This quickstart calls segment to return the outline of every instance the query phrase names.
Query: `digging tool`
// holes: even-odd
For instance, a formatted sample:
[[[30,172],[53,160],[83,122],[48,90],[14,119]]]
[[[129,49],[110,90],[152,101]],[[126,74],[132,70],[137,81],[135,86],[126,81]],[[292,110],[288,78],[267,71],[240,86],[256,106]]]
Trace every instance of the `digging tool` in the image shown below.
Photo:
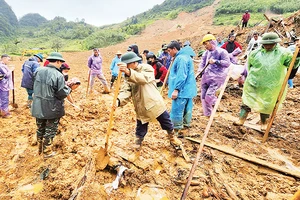
[[[283,95],[291,72],[293,68],[299,51],[299,47],[296,47],[295,51],[293,55],[293,57],[287,72],[280,91],[274,108],[272,113],[270,117],[270,120],[266,129],[264,135],[262,142],[266,142],[267,139],[272,125],[277,111],[279,107]]]
[[[195,75],[195,79],[197,79],[198,76],[203,74],[206,68],[208,67],[209,63],[209,61],[204,68],[199,72]]]
[[[76,109],[81,110],[81,108],[76,105],[72,103],[68,100],[66,100],[69,104],[76,108]]]
[[[181,200],[185,200],[187,195],[188,190],[190,185],[199,160],[204,146],[205,141],[209,132],[211,126],[215,115],[216,113],[222,97],[225,90],[231,74],[232,68],[230,68],[224,83],[222,87],[223,87],[219,95],[213,110],[210,117],[209,121],[207,125],[200,145],[195,159],[193,165],[189,174],[188,180],[186,185],[185,186],[184,191],[181,197]]]
[[[88,96],[89,88],[90,84],[89,86],[90,82],[91,70],[89,70],[88,77],[88,82],[87,86],[86,97]]]
[[[166,85],[169,75],[171,69],[173,64],[173,62],[175,59],[176,58],[172,59],[172,61],[170,65],[165,78],[163,84],[161,88],[160,94],[162,95],[163,93],[164,88],[165,90]]]
[[[112,107],[110,114],[110,117],[106,135],[105,149],[101,147],[100,150],[98,150],[96,158],[96,169],[103,170],[107,165],[109,161],[108,148],[108,143],[109,137],[111,133],[111,129],[113,124],[113,120],[115,108],[114,107],[116,103],[120,87],[121,79],[122,72],[119,71],[117,81],[117,83],[115,87],[113,102]]]
[[[13,89],[12,88],[13,100],[12,105],[14,108],[18,108],[18,106],[15,102],[15,93],[14,86],[15,88],[14,75],[14,71],[12,71],[12,75]]]

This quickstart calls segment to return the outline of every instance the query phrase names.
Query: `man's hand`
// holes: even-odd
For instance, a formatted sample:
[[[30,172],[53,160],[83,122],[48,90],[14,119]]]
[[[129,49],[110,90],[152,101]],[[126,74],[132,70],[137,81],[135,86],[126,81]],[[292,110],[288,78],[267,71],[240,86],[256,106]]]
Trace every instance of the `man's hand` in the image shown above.
[[[127,67],[127,64],[122,62],[121,62],[117,64],[119,67],[119,69],[122,73],[123,71],[126,75],[130,76],[130,71]]]
[[[211,58],[212,59],[209,59],[208,63],[211,64],[215,64],[216,61],[215,60]]]
[[[178,90],[174,90],[172,94],[172,100],[173,100],[177,99],[178,95]]]

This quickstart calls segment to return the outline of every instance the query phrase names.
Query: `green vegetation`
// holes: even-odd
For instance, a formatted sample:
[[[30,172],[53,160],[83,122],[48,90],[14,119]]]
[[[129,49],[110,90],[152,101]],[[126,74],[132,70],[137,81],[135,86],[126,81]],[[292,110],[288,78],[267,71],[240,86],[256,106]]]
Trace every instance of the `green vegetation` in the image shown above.
[[[29,27],[36,27],[40,26],[48,21],[47,19],[43,17],[39,14],[35,13],[29,13],[31,14],[27,14],[20,19],[19,22],[20,26]]]
[[[18,21],[14,13],[8,4],[4,0],[0,0],[0,41],[0,51],[8,53],[12,53],[19,54],[25,52],[30,52],[39,49],[45,52],[54,51],[79,51],[91,49],[95,47],[103,47],[115,44],[123,41],[133,35],[140,34],[145,28],[148,25],[159,19],[175,19],[181,11],[192,12],[201,8],[212,4],[215,0],[166,0],[160,5],[156,5],[147,11],[132,17],[119,24],[106,25],[101,27],[97,27],[87,24],[84,19],[78,19],[68,22],[64,17],[56,17],[52,20],[48,20],[39,14],[31,13],[24,16]],[[257,0],[221,0],[220,4],[217,9],[214,23],[218,25],[237,25],[246,9],[250,11],[251,15],[250,26],[264,19],[262,13],[265,11],[271,11],[275,13],[289,13],[300,9],[300,4],[295,0],[290,0],[283,3],[279,0],[267,0],[263,1]]]
[[[249,22],[251,27],[260,21],[265,19],[263,15],[264,12],[271,12],[277,14],[284,14],[284,16],[293,12],[300,10],[300,5],[298,0],[290,0],[286,1],[278,0],[267,0],[263,1],[259,0],[229,0],[231,1],[225,0],[221,0],[220,4],[216,10],[214,21],[214,24],[219,25],[237,25],[241,19],[243,14],[245,10],[249,10],[251,17]]]
[[[18,26],[18,21],[16,16],[10,7],[4,0],[0,0],[0,11],[1,9],[0,16],[0,37],[9,36],[15,35],[14,34],[14,32]]]

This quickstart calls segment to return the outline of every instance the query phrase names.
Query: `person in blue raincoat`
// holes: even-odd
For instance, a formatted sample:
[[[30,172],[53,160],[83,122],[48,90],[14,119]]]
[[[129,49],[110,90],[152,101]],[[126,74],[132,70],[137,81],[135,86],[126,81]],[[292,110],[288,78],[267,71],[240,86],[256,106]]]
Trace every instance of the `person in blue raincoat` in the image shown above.
[[[192,47],[190,45],[192,44],[188,41],[187,40],[184,44],[184,47],[181,49],[185,49],[183,50],[188,53],[193,59],[196,55]]]
[[[118,76],[119,68],[117,65],[120,61],[121,63],[121,56],[122,54],[119,50],[116,54],[115,58],[112,61],[110,68],[112,76],[111,79],[111,83],[110,88],[114,87],[113,86],[113,82],[114,83]]]
[[[21,83],[21,87],[25,88],[27,92],[28,96],[27,107],[30,108],[33,100],[33,84],[34,80],[33,79],[33,75],[37,69],[40,65],[40,64],[38,63],[43,62],[43,56],[41,53],[37,53],[39,54],[36,54],[32,57],[25,61],[25,62],[22,66],[22,72],[23,74]]]
[[[168,50],[170,54],[174,59],[172,67],[170,69],[169,80],[168,78],[169,84],[168,97],[172,99],[172,106],[170,115],[175,129],[177,133],[181,132],[181,128],[182,129],[190,127],[192,118],[193,101],[192,100],[197,94],[196,82],[194,72],[193,60],[190,56],[189,52],[184,49],[180,49],[180,44],[176,41],[172,41],[168,46]]]

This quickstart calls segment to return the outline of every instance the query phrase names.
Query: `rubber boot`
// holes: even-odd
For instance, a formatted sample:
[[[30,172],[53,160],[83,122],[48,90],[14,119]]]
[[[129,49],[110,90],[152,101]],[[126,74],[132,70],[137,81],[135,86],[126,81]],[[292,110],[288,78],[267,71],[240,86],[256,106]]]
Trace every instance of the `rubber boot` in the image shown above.
[[[170,143],[173,147],[177,149],[181,147],[179,146],[183,144],[182,143],[175,135],[175,131],[173,129],[172,131],[168,131],[168,135]]]
[[[52,157],[56,155],[56,153],[57,152],[53,151],[53,138],[49,138],[51,139],[45,139],[44,142],[43,149],[44,147],[43,152],[45,160],[47,158],[48,158]]]
[[[104,90],[103,94],[109,94],[110,93],[110,89],[108,85],[104,85]]]
[[[43,138],[41,138],[37,137],[38,147],[38,154],[40,155],[43,151]]]
[[[264,131],[267,129],[268,124],[268,120],[267,119],[269,118],[269,114],[266,114],[260,113],[261,123],[261,130]]]
[[[239,115],[239,120],[234,122],[233,124],[236,126],[242,126],[246,120],[249,113],[249,112],[242,108]]]

